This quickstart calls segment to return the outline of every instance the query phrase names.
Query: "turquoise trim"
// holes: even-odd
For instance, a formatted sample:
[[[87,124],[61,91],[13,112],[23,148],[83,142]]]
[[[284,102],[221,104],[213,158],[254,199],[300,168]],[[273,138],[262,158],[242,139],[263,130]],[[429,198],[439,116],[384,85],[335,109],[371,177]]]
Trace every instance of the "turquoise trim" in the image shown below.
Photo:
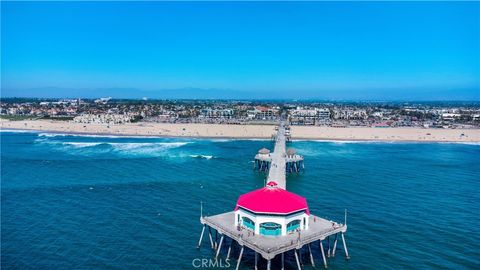
[[[242,222],[243,226],[252,230],[255,230],[255,224],[252,220],[247,217],[242,217]]]
[[[272,236],[276,236],[281,235],[281,225],[276,223],[268,222],[266,223],[264,223],[260,224],[260,234],[265,235]]]
[[[301,227],[300,226],[301,221],[299,220],[294,220],[287,224],[287,232],[293,231]]]

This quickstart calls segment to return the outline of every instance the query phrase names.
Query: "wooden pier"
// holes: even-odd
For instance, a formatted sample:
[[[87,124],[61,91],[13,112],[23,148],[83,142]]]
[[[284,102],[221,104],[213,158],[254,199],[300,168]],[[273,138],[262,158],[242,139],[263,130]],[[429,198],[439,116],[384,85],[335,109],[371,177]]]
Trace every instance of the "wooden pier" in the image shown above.
[[[284,257],[286,252],[293,251],[298,269],[302,269],[298,252],[307,247],[311,264],[315,267],[315,261],[311,250],[317,246],[312,244],[318,243],[318,248],[322,256],[322,263],[327,269],[327,257],[334,257],[337,249],[337,241],[341,238],[346,258],[349,259],[345,238],[345,234],[347,230],[347,214],[345,210],[345,223],[339,223],[309,214],[308,219],[309,229],[290,231],[287,235],[275,236],[256,234],[250,230],[235,225],[236,220],[235,213],[231,212],[206,217],[201,214],[200,221],[203,226],[198,246],[200,247],[205,233],[208,229],[211,249],[215,250],[215,259],[219,259],[224,243],[229,242],[225,257],[228,261],[231,255],[233,243],[237,243],[240,249],[235,269],[239,269],[245,247],[255,251],[255,270],[258,266],[258,253],[267,261],[267,270],[271,269],[271,261],[277,256],[281,256],[281,269],[284,270]],[[255,167],[260,166],[268,170],[268,178],[267,183],[275,182],[277,187],[286,190],[286,177],[287,169],[299,171],[299,166],[303,167],[303,157],[298,155],[293,151],[286,151],[286,141],[290,139],[290,131],[286,132],[285,124],[281,122],[274,137],[275,143],[274,152],[270,153],[267,149],[261,149],[256,157]],[[221,236],[217,243],[217,237],[212,237],[212,231]]]

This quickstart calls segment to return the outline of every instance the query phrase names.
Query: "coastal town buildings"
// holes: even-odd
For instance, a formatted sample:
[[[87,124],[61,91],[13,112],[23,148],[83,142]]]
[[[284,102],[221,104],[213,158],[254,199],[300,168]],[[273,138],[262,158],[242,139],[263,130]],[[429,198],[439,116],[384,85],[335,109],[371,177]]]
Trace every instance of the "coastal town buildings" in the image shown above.
[[[331,120],[331,114],[330,109],[326,108],[306,107],[298,107],[289,111],[289,118],[290,124],[295,125],[307,125],[328,124]]]
[[[234,110],[232,109],[217,109],[205,108],[207,109],[202,109],[202,111],[200,117],[209,118],[223,118],[230,119],[234,117]]]
[[[274,124],[283,114],[291,125],[308,125],[338,127],[406,127],[439,128],[480,128],[480,103],[471,102],[467,103],[438,103],[426,102],[422,103],[364,102],[349,103],[341,102],[320,102],[246,101],[196,100],[117,100],[109,98],[91,99],[21,99],[11,98],[2,100],[0,107],[0,117],[11,119],[31,118],[36,119],[68,120],[85,123],[92,122],[101,122],[122,123],[134,121],[169,123],[256,124]]]
[[[265,106],[257,106],[253,109],[248,111],[247,114],[247,119],[266,120],[275,120],[278,116],[279,111],[278,108]]]
[[[83,115],[77,116],[73,118],[73,122],[78,123],[83,123],[104,124],[119,124],[132,122],[132,120],[134,120],[135,115],[113,114],[85,114]]]

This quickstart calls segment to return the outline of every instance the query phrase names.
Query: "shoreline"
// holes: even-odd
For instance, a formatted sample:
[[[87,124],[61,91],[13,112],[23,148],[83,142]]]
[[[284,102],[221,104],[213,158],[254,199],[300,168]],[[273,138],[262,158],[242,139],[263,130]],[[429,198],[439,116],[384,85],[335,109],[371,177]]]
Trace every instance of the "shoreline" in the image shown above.
[[[77,132],[68,132],[52,130],[45,130],[25,129],[21,129],[11,128],[5,129],[0,126],[0,132],[18,132],[33,133],[37,133],[58,134],[75,136],[96,137],[114,137],[123,138],[121,137],[128,138],[177,138],[200,139],[220,139],[243,140],[258,140],[267,141],[271,138],[261,137],[221,137],[193,136],[177,136],[171,135],[173,136],[167,135],[144,135],[140,134],[136,135],[123,134],[105,133],[99,133]]]
[[[22,129],[16,129],[12,128],[8,129],[4,129],[0,127],[0,132],[16,132],[35,133],[58,134],[69,136],[74,136],[115,138],[152,138],[150,139],[161,138],[195,139],[202,140],[202,139],[209,140],[254,140],[269,141],[272,139],[261,137],[210,137],[180,136],[158,135],[157,136],[151,135],[136,135],[120,134],[98,133],[68,132],[44,130]],[[310,141],[340,143],[435,143],[458,144],[463,144],[480,145],[480,141],[458,141],[412,140],[384,140],[362,139],[337,139],[313,137],[311,138],[291,139],[292,142]]]
[[[270,140],[275,130],[272,125],[239,125],[217,124],[178,124],[156,123],[132,123],[116,125],[96,124],[85,124],[69,122],[46,120],[12,121],[3,120],[0,123],[0,130],[25,131],[66,134],[81,136],[104,136],[154,138],[190,138],[207,139]],[[419,142],[470,143],[480,143],[480,129],[440,129],[418,128],[388,128],[354,127],[341,128],[314,126],[292,126],[293,141],[309,140],[347,142],[345,141],[360,142],[399,142],[412,143]]]

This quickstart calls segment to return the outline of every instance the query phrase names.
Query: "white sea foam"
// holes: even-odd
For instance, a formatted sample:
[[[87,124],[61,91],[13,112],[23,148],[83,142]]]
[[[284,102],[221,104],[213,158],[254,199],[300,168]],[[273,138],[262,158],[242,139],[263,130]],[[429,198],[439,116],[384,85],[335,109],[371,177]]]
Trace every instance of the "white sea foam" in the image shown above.
[[[208,160],[213,158],[213,156],[211,155],[190,155],[190,157],[195,158],[207,159]]]
[[[151,142],[147,143],[107,143],[109,144],[115,148],[119,150],[132,150],[142,148],[153,148],[151,149],[158,148],[166,149],[180,147],[190,143],[191,142],[157,142],[149,143]]]
[[[105,144],[106,143],[96,142],[64,142],[60,144],[76,147],[75,148],[92,147],[103,144]]]
[[[144,136],[124,135],[110,135],[104,134],[106,135],[98,134],[88,134],[68,133],[54,133],[48,132],[46,133],[39,133],[38,136],[41,137],[63,137],[67,136],[72,137],[81,137],[102,138],[151,138],[160,138],[157,136]]]
[[[480,145],[480,142],[473,142],[451,141],[421,141],[391,140],[345,140],[323,139],[314,139],[310,140],[306,139],[299,139],[297,140],[291,140],[294,142],[321,142],[325,143],[344,144],[396,144],[394,143],[401,144],[423,144],[421,143],[433,144],[437,143],[442,144],[459,144],[476,145]]]
[[[67,134],[57,133],[39,133],[38,136],[41,137],[61,137],[59,136],[63,137],[68,135]]]
[[[397,143],[417,143],[414,141],[397,141],[377,140],[344,140],[324,139],[314,139],[310,140],[307,139],[303,140],[291,140],[294,142],[319,142],[323,143],[342,144],[378,144]]]
[[[460,142],[461,144],[474,145],[480,145],[480,142]]]
[[[449,144],[458,144],[473,145],[480,145],[480,142],[440,142],[438,143]]]
[[[108,152],[116,153],[121,155],[160,156],[165,155],[166,151],[170,149],[181,147],[192,142],[107,142],[98,141],[90,142],[67,141],[53,140],[47,137],[36,138],[35,143],[47,144],[55,146],[57,150],[66,151],[70,154],[78,154],[82,155],[87,154],[93,154],[107,151]],[[105,146],[101,148],[96,148],[100,146]]]
[[[9,133],[36,133],[39,131],[34,130],[30,130],[14,129],[1,129],[0,127],[0,133],[4,133],[2,132]]]
[[[228,142],[233,141],[233,139],[211,139],[212,142]]]
[[[148,156],[152,156],[156,157],[165,155],[166,151],[171,149],[181,147],[190,143],[191,142],[158,142],[154,143],[109,143],[117,153],[122,154],[131,155]]]

